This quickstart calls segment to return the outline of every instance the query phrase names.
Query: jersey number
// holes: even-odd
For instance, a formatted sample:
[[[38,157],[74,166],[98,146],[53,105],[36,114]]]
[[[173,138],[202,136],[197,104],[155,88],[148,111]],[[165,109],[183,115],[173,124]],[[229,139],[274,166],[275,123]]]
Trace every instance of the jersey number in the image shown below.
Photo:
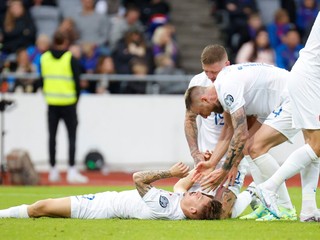
[[[215,118],[214,116],[215,124],[216,125],[224,125],[224,123],[223,118],[224,118],[222,114],[219,114],[215,113]]]

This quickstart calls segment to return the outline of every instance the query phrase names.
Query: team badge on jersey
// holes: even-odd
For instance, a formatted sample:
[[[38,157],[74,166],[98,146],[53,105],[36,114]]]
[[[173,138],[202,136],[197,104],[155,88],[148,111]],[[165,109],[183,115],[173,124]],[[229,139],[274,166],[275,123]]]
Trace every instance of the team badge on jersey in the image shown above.
[[[224,100],[226,105],[230,107],[234,101],[234,99],[232,95],[228,94],[225,98]]]
[[[160,196],[159,201],[160,206],[164,208],[166,208],[169,202],[167,198],[164,196]]]

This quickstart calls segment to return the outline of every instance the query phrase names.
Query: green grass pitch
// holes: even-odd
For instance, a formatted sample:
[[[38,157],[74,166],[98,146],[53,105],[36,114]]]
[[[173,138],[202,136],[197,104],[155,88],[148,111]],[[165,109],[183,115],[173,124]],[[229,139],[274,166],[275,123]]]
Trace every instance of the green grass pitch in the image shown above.
[[[44,240],[53,239],[115,239],[119,240],[126,239],[154,239],[158,240],[165,239],[196,239],[200,240],[209,239],[251,239],[300,239],[320,239],[320,223],[281,222],[264,222],[246,221],[234,219],[219,221],[175,221],[153,220],[125,220],[117,219],[95,220],[63,219],[40,218],[38,219],[0,219],[0,239],[8,240],[15,239],[31,240],[40,239]],[[16,205],[33,202],[40,199],[61,197],[79,194],[92,193],[110,190],[122,191],[130,187],[76,187],[72,186],[62,187],[6,187],[2,186],[0,189],[0,209]],[[289,188],[291,198],[299,214],[301,203],[301,188]],[[249,213],[251,208],[247,208],[244,214]],[[320,200],[318,196],[318,207]]]

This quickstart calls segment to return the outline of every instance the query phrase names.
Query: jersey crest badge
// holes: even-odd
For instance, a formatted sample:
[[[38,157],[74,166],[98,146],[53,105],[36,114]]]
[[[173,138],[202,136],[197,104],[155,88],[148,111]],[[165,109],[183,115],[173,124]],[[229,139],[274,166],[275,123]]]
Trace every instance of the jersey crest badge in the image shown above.
[[[160,196],[159,201],[159,203],[162,208],[166,208],[169,202],[167,198],[164,196]]]
[[[232,95],[228,94],[225,98],[224,100],[226,105],[230,107],[234,101],[234,99]]]

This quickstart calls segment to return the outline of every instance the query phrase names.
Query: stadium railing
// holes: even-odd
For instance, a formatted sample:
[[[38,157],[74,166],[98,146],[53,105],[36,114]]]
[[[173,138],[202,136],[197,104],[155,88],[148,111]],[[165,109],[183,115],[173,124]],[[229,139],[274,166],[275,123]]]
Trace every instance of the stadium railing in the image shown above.
[[[146,82],[146,94],[157,94],[161,93],[160,91],[162,84],[166,87],[171,86],[174,88],[175,84],[179,90],[179,87],[184,90],[188,86],[189,82],[194,75],[187,75],[189,74],[181,75],[141,75],[143,76],[128,74],[81,74],[80,79],[83,80],[95,81],[99,81],[103,82],[105,87],[108,88],[109,82],[122,81],[131,82],[129,81],[140,82]],[[11,78],[20,79],[31,79],[35,80],[40,78],[40,75],[36,73],[26,73],[20,74],[22,73],[8,72],[2,72],[0,75],[0,84],[3,80],[7,80]]]

